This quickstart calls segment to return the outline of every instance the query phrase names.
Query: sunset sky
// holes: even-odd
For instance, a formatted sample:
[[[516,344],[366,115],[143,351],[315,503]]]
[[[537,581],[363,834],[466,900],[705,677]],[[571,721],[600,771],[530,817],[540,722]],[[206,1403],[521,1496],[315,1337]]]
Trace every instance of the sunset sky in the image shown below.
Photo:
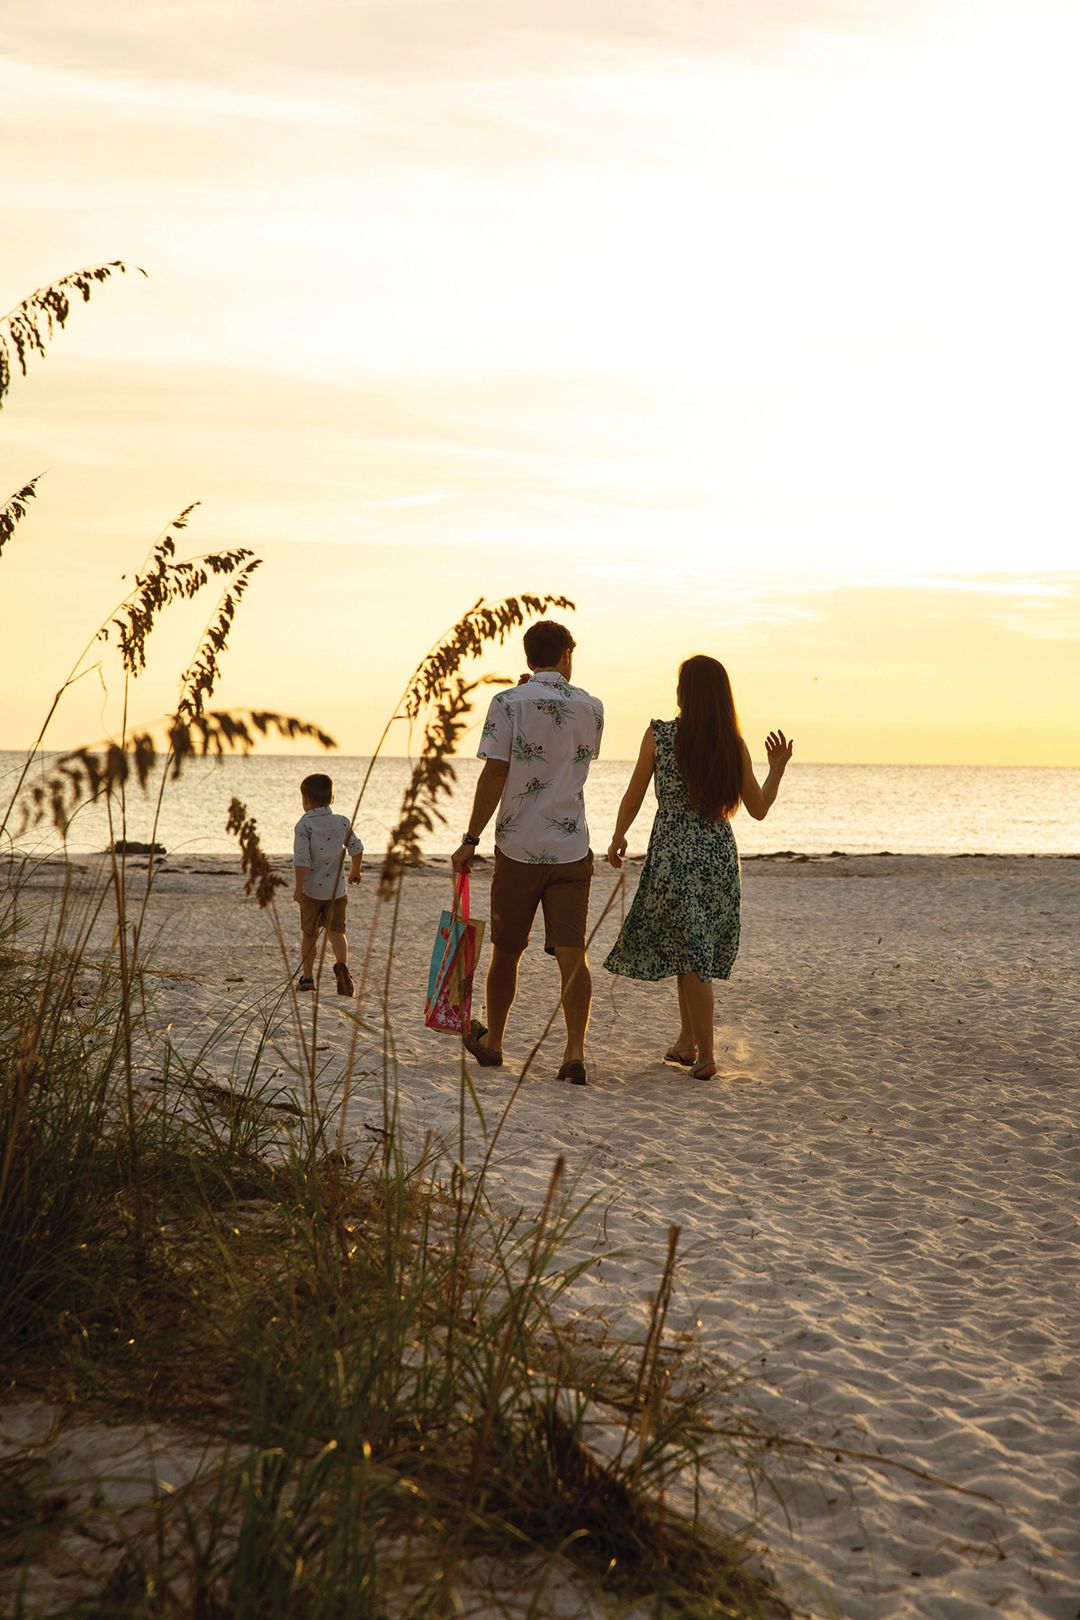
[[[197,499],[189,550],[248,544],[266,560],[238,621],[219,698],[315,718],[352,754],[369,751],[412,665],[477,596],[548,590],[575,598],[576,679],[606,700],[608,757],[632,755],[648,717],[671,713],[678,660],[705,650],[727,663],[755,756],[766,729],[782,725],[810,761],[1080,764],[1079,236],[1075,212],[1080,14],[1074,0],[282,0],[5,0],[0,38],[0,109],[5,207],[0,310],[74,267],[120,258],[149,272],[105,285],[12,391],[0,416],[0,499],[43,470],[40,498],[0,560],[0,748],[29,743],[58,681],[173,513]],[[139,720],[164,712],[212,603],[176,615],[131,703]],[[119,685],[109,660],[73,691],[51,737],[58,746],[96,740],[118,722]],[[515,677],[522,660],[512,645],[484,667]]]

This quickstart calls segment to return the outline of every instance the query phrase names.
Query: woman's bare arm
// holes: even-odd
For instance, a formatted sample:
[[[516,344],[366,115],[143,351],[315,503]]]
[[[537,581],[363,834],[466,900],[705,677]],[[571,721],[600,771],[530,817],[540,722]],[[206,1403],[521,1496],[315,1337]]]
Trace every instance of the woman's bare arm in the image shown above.
[[[741,801],[750,816],[756,820],[764,820],[777,795],[780,783],[793,751],[793,739],[788,740],[782,731],[770,732],[766,742],[766,750],[770,769],[763,784],[758,784],[754,772],[749,750],[744,740],[742,747],[742,778]]]
[[[606,857],[611,866],[618,868],[622,866],[627,847],[626,835],[641,808],[655,765],[655,743],[651,726],[645,732],[634,769],[619,808],[615,830]]]

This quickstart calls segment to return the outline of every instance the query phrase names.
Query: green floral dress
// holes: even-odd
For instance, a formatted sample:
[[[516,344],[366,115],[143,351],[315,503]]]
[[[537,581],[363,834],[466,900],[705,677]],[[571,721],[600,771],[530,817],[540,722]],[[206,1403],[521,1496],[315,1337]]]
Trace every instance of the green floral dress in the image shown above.
[[[729,978],[739,945],[741,884],[738,851],[728,820],[706,818],[693,809],[675,757],[676,721],[651,721],[655,747],[654,785],[658,806],[638,887],[618,938],[604,964],[609,971],[633,978],[652,981],[694,971],[702,981]]]

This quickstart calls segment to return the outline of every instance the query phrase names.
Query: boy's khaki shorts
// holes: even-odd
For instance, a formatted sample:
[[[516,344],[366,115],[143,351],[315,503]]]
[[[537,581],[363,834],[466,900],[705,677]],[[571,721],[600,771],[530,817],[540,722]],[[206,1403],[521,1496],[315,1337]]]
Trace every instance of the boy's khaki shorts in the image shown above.
[[[578,861],[563,864],[547,865],[518,862],[508,858],[496,849],[490,899],[492,943],[506,950],[520,952],[527,946],[537,907],[542,905],[545,925],[545,952],[554,954],[556,947],[584,948],[593,863],[592,851]]]
[[[332,899],[319,899],[304,895],[300,902],[301,929],[304,934],[315,934],[322,926],[333,932],[344,933],[346,924],[347,897],[343,895]]]

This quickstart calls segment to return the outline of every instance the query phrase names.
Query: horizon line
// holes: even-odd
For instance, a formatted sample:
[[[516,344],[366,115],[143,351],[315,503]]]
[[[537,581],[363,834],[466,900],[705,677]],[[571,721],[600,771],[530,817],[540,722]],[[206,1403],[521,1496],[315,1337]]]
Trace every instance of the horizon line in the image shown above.
[[[1075,763],[1037,763],[1018,761],[1006,763],[989,761],[851,760],[847,761],[812,759],[795,756],[792,763],[818,768],[841,769],[1006,770],[1080,770],[1080,759]],[[267,748],[256,748],[247,753],[237,751],[222,755],[213,754],[189,756],[187,763],[216,765],[227,760],[269,758],[286,760],[332,762],[357,761],[370,762],[374,755],[332,751],[315,755]],[[418,753],[401,755],[382,753],[376,757],[383,763],[411,764],[421,757]],[[57,759],[75,751],[67,747],[39,750],[42,761]],[[635,765],[635,757],[602,757],[596,763],[603,765]],[[30,753],[24,748],[0,745],[0,755],[11,755],[25,761]],[[479,761],[475,754],[456,754],[448,756],[451,762]],[[754,758],[755,765],[767,762]],[[98,743],[93,751],[107,745]]]

